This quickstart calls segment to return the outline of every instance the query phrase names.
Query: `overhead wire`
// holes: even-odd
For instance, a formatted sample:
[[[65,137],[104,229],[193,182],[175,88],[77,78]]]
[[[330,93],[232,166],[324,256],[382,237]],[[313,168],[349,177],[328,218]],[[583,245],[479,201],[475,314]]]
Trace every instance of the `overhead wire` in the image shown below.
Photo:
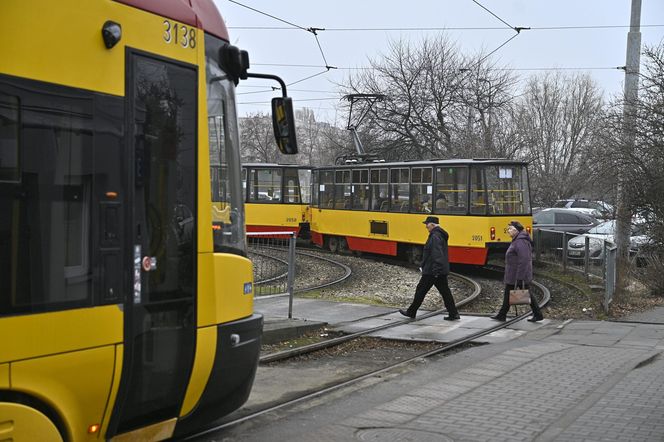
[[[504,27],[492,26],[494,27],[386,27],[342,28],[318,28],[327,32],[378,32],[395,31],[404,32],[435,31],[476,31],[499,30],[504,30]],[[576,30],[609,29],[629,29],[631,25],[572,25],[568,26],[549,26],[531,27],[528,29],[532,31],[553,30]],[[290,27],[254,26],[229,26],[228,29],[235,30],[294,30]],[[655,28],[664,27],[664,24],[641,24],[640,28]]]
[[[320,73],[309,76],[291,83],[288,85],[296,84],[309,79],[330,71],[332,69],[336,69],[336,67],[329,65],[326,58],[318,37],[318,31],[326,30],[324,28],[312,27],[306,28],[286,20],[280,18],[273,15],[241,3],[235,0],[227,0],[232,3],[273,19],[287,24],[293,27],[313,34],[322,57],[325,64],[325,68],[326,70]]]
[[[368,67],[342,67],[329,65],[318,37],[318,31],[434,31],[439,30],[443,31],[458,30],[504,30],[506,27],[416,27],[396,28],[388,27],[366,28],[332,28],[304,27],[262,11],[243,4],[235,0],[227,0],[230,2],[288,25],[290,27],[248,26],[229,26],[229,29],[274,30],[290,30],[294,29],[303,30],[313,34],[325,65],[265,63],[256,63],[252,65],[312,68],[321,68],[325,70],[289,83],[290,86],[327,73],[332,69],[347,70],[368,70],[374,68]],[[517,33],[485,55],[470,67],[461,69],[468,71],[481,63],[506,45],[519,35],[522,30],[540,31],[547,30],[611,29],[618,28],[629,28],[629,25],[584,25],[562,26],[520,27],[515,27],[476,0],[470,0],[510,29]],[[496,70],[509,71],[566,70],[611,70],[618,69],[622,67],[533,67],[529,68],[496,68]],[[260,91],[237,93],[243,95],[270,92],[281,89],[277,87]],[[642,24],[640,28],[655,27],[664,27],[664,24]],[[329,91],[319,91],[324,94]]]

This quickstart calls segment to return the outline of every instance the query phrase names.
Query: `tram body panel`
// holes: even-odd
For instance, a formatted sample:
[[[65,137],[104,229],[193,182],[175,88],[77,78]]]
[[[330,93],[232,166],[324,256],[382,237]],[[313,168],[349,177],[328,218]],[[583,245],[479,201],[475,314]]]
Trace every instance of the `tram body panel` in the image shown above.
[[[297,204],[253,203],[247,203],[245,207],[247,219],[247,232],[254,232],[285,231],[299,233],[302,224],[308,221],[308,215],[309,209],[308,205]]]
[[[24,315],[5,318],[0,322],[0,336],[13,337],[9,339],[5,339],[0,347],[0,363],[29,359],[52,354],[72,352],[81,349],[113,345],[123,342],[123,312],[117,304],[97,307],[28,315]],[[94,333],[82,333],[81,330],[94,330]]]
[[[0,388],[9,388],[10,386],[10,379],[9,375],[10,371],[10,364],[8,363],[0,363]]]
[[[367,252],[397,256],[397,244],[407,244],[422,245],[427,241],[428,233],[423,227],[418,230],[426,214],[413,214],[383,213],[360,211],[321,209],[313,208],[311,226],[314,240],[319,246],[323,246],[324,236],[337,236],[345,238],[350,250]],[[506,248],[511,239],[504,228],[511,220],[517,220],[530,230],[533,218],[525,216],[490,217],[472,216],[452,216],[438,215],[442,227],[450,234],[448,244],[450,262],[457,263],[484,265],[490,248]],[[381,224],[380,230],[388,233],[372,233],[372,225]],[[495,238],[491,240],[492,230]]]
[[[47,416],[40,411],[22,404],[14,403],[7,403],[0,402],[0,416],[11,416],[14,418],[10,421],[4,421],[0,433],[4,440],[9,441],[23,441],[60,442],[63,440],[58,429]]]
[[[91,425],[100,425],[107,409],[112,383],[114,379],[115,347],[113,345],[12,362],[11,367],[11,378],[12,390],[40,399],[58,413],[66,417],[64,421],[68,435],[75,440],[84,440],[80,435],[85,434]],[[97,433],[89,437],[96,439]]]
[[[9,0],[2,3],[3,22],[8,32],[15,36],[24,35],[26,29],[39,29],[27,38],[0,39],[0,72],[15,76],[49,82],[121,96],[125,95],[125,47],[137,47],[148,52],[194,64],[198,62],[198,46],[202,47],[203,30],[183,23],[189,33],[194,28],[196,37],[200,39],[193,49],[166,43],[163,37],[165,30],[165,22],[174,20],[147,12],[113,1],[90,1],[62,0],[55,2],[48,0],[30,0],[32,11],[48,11],[48,13],[25,14],[25,0]],[[111,50],[106,50],[100,32],[106,19],[122,24],[122,40]],[[58,50],[53,50],[53,44],[58,45]],[[67,69],[58,69],[59,66],[67,66]]]

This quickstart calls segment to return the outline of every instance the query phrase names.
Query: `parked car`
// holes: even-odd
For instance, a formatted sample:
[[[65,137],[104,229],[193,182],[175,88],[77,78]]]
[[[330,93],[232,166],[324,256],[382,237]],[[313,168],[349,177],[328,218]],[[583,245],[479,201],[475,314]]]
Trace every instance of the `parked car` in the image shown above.
[[[585,238],[589,237],[589,249],[588,256],[592,262],[601,263],[604,258],[604,242],[607,241],[609,246],[615,244],[615,240],[616,220],[608,220],[594,227],[584,234],[575,237],[568,241],[568,248],[567,255],[569,260],[576,261],[583,261],[585,256]],[[649,243],[650,239],[643,231],[641,224],[635,223],[631,225],[629,253],[631,257],[635,257],[642,246]]]
[[[584,199],[566,199],[564,200],[558,200],[553,207],[558,208],[569,208],[574,209],[580,212],[586,213],[596,218],[603,219],[611,219],[615,217],[615,208],[611,204],[601,201],[595,201]]]
[[[559,208],[547,208],[539,211],[533,215],[533,227],[537,229],[552,230],[580,234],[588,231],[600,223],[595,218],[589,215],[573,209]]]
[[[559,254],[566,240],[563,233],[576,234],[581,234],[586,232],[595,226],[600,222],[588,214],[579,212],[573,209],[559,208],[545,208],[533,214],[534,241],[536,246],[541,251],[552,251],[557,250]]]

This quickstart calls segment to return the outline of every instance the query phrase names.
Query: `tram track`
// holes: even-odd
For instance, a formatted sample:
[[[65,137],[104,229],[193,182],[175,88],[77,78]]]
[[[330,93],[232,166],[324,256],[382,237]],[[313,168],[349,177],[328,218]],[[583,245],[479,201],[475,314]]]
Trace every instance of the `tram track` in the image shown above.
[[[444,354],[459,349],[477,339],[494,332],[505,328],[529,316],[531,312],[527,310],[522,313],[504,322],[498,322],[494,325],[443,344],[434,348],[420,352],[399,361],[344,379],[312,389],[285,400],[267,404],[266,406],[237,417],[232,415],[213,428],[208,429],[190,437],[197,438],[253,420],[270,413],[310,400],[314,399],[361,382],[384,374],[422,359]],[[314,344],[292,351],[272,353],[261,358],[261,363],[281,361],[325,348],[325,346],[319,348]],[[357,339],[365,335],[387,328],[419,321],[442,313],[444,309],[424,314],[413,320],[401,320],[394,323],[349,335],[349,339]],[[544,307],[550,302],[551,294],[547,287],[533,280],[531,287],[539,292],[539,301],[540,307]],[[464,305],[474,299],[475,293],[460,301],[457,305]],[[338,345],[344,341],[333,339],[329,341],[330,345]],[[492,269],[486,269],[498,276],[499,271]]]
[[[301,256],[326,262],[334,267],[342,268],[342,275],[331,280],[319,284],[307,285],[303,287],[294,287],[294,293],[299,293],[317,290],[335,285],[343,282],[349,278],[352,274],[352,270],[349,266],[331,258],[323,257],[313,253],[295,250],[295,254]],[[252,251],[251,253],[262,258],[277,261],[286,267],[286,271],[277,275],[272,275],[255,281],[255,285],[259,286],[286,279],[288,275],[288,260],[257,251]],[[269,250],[287,253],[287,249],[276,247],[270,247]],[[289,293],[281,293],[276,295],[267,295],[270,296],[287,296]],[[261,298],[266,297],[261,295]]]
[[[313,352],[344,343],[362,336],[368,335],[373,333],[405,324],[419,321],[447,312],[443,308],[435,311],[425,313],[420,315],[414,319],[406,319],[395,321],[350,334],[341,336],[327,340],[273,353],[261,356],[259,360],[260,363],[266,363],[273,362]],[[473,289],[470,295],[456,303],[457,307],[462,307],[475,299],[480,294],[481,290],[480,285],[471,279],[462,275],[456,274],[449,275],[464,280],[467,284],[471,285]],[[377,315],[376,317],[387,316],[393,313]],[[368,318],[363,318],[352,322],[357,322]]]

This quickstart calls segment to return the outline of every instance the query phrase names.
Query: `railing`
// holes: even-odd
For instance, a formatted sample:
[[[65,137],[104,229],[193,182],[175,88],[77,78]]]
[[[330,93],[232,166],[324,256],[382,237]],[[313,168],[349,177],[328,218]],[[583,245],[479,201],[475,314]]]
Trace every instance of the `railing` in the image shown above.
[[[258,297],[273,296],[289,296],[289,304],[288,319],[292,318],[293,291],[295,270],[295,254],[296,232],[252,232],[247,234],[249,258],[253,261],[254,275],[254,296]]]
[[[535,261],[560,266],[564,272],[571,271],[581,273],[590,282],[594,281],[603,282],[604,292],[603,307],[607,312],[615,291],[616,248],[611,242],[604,240],[600,251],[590,245],[590,238],[585,235],[583,247],[570,247],[569,243],[571,239],[579,235],[571,233],[535,228],[533,233]]]

